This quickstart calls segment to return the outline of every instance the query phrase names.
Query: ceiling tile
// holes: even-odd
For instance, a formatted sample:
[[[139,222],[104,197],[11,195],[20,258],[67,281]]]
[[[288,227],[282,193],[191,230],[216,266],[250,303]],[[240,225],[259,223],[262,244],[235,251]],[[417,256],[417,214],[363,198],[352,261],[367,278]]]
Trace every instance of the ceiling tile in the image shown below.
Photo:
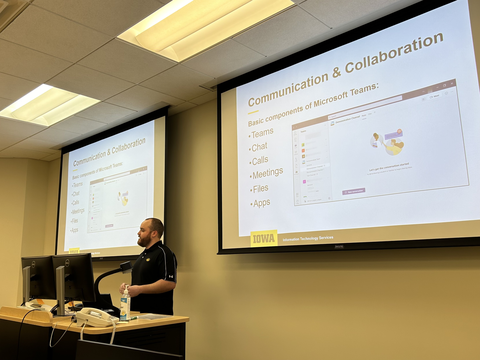
[[[22,158],[35,159],[39,160],[47,156],[51,155],[50,153],[46,152],[27,149],[24,149],[19,146],[15,145],[4,150],[0,151],[0,158]]]
[[[187,102],[185,102],[179,105],[168,109],[168,112],[169,116],[173,116],[174,115],[190,109],[196,107],[197,105],[193,103]]]
[[[28,138],[15,145],[15,147],[32,150],[39,151],[46,153],[52,154],[57,152],[59,150],[55,150],[51,148],[56,145],[58,144],[54,143],[53,143],[40,140],[31,138]]]
[[[105,123],[111,123],[111,122],[129,115],[137,113],[136,111],[120,106],[115,105],[103,102],[102,102],[95,105],[76,114],[75,116],[89,119],[94,120]]]
[[[215,91],[213,91],[201,96],[197,98],[190,100],[190,102],[196,104],[196,105],[200,105],[213,100],[217,98],[217,92]]]
[[[26,138],[44,130],[46,127],[41,125],[29,123],[24,121],[16,120],[3,117],[0,117],[0,139],[2,139],[1,136],[24,138]]]
[[[161,93],[141,86],[135,86],[118,95],[115,96],[107,100],[109,104],[110,103],[127,107],[127,108],[139,111],[145,108],[161,103],[159,108],[170,105],[177,105],[183,102],[183,101],[174,97],[167,95]]]
[[[40,84],[14,76],[8,75],[0,72],[0,97],[16,101],[17,100],[36,88],[40,85]]]
[[[61,151],[59,150],[54,153],[40,159],[41,160],[49,162],[60,158],[61,156]]]
[[[96,30],[112,36],[116,36],[123,32],[163,6],[164,1],[148,0],[143,0],[140,2],[128,0],[88,0],[76,1],[54,0],[35,0],[35,5],[67,18]]]
[[[23,137],[21,138],[17,137],[17,138],[9,136],[7,135],[9,134],[0,134],[0,151],[5,149],[15,144],[23,139]]]
[[[184,100],[188,100],[206,94],[208,90],[201,88],[200,85],[213,79],[211,76],[208,76],[195,71],[181,65],[178,65],[142,83],[141,85],[146,87]]]
[[[77,137],[58,143],[52,148],[60,150],[65,147],[71,145],[88,138],[92,136],[102,132],[108,129],[109,125],[108,124],[104,124],[104,128],[103,126],[100,131],[98,130],[93,130],[86,133],[78,134],[77,133]]]
[[[11,141],[10,143],[8,138],[6,142],[2,141],[2,137],[0,135],[0,153],[3,150],[8,148],[14,144],[16,142]]]
[[[74,139],[80,135],[73,132],[52,128],[54,127],[50,127],[32,136],[32,139],[42,140],[47,142],[59,144]]]
[[[330,29],[310,14],[298,7],[294,7],[265,22],[234,38],[234,40],[266,56],[269,56],[282,51],[299,44],[313,37],[328,31]]]
[[[69,61],[74,62],[79,60],[110,40],[111,37],[55,14],[35,6],[31,5],[0,34],[0,38],[8,41],[17,43],[26,47]]]
[[[61,71],[62,71],[68,67],[73,63],[18,45],[4,40],[0,40],[0,72],[6,73],[12,75],[37,82],[42,83],[46,81]]]
[[[137,84],[147,79],[176,65],[176,63],[160,56],[120,40],[113,40],[100,48],[79,62],[79,64],[90,68]]]
[[[47,84],[69,91],[79,94],[91,97],[98,100],[104,100],[121,92],[134,85],[133,84],[124,80],[78,65],[73,65],[73,66],[64,71],[47,82]]]
[[[3,150],[8,148],[20,142],[24,139],[23,136],[18,136],[20,135],[15,136],[15,134],[10,134],[10,136],[7,134],[0,134],[0,150]]]
[[[135,112],[134,114],[126,116],[122,118],[119,118],[111,122],[104,127],[106,128],[102,128],[102,131],[106,131],[105,130],[114,128],[120,125],[139,118],[153,111],[157,110],[163,106],[159,105],[161,106],[157,106],[150,110],[149,108],[141,110],[143,111]]]
[[[345,24],[377,11],[395,3],[400,1],[398,0],[358,0],[354,1],[348,0],[308,0],[298,5],[307,11],[328,26],[334,28]]]
[[[72,116],[51,126],[51,128],[57,129],[64,130],[81,134],[90,132],[94,130],[100,129],[106,125],[105,123],[87,119],[74,116]]]
[[[27,122],[0,117],[0,150],[4,149],[17,143],[45,129],[45,126],[35,124],[27,123]]]
[[[201,54],[182,63],[183,66],[187,67],[214,77],[218,77],[227,74],[263,59],[265,56],[237,42],[229,40]]]
[[[0,110],[2,110],[14,102],[14,100],[10,99],[8,99],[0,98]]]

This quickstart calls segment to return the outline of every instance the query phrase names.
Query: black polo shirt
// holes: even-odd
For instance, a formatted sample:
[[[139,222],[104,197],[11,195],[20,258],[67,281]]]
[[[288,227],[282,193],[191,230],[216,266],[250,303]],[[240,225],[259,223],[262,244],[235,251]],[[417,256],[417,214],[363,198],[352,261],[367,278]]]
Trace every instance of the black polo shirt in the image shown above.
[[[172,281],[176,283],[177,279],[176,273],[177,263],[175,255],[169,248],[160,241],[149,248],[144,250],[137,259],[132,270],[132,285],[141,285],[152,284],[159,280]],[[131,309],[135,311],[139,311],[143,313],[151,313],[173,315],[173,290],[159,294],[141,294],[131,299]]]

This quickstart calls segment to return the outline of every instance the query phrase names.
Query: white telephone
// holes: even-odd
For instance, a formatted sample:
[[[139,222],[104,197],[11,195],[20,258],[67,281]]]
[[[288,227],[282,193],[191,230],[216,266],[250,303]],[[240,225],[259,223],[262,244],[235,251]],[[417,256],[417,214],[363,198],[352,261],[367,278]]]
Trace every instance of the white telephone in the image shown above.
[[[76,313],[77,326],[83,326],[84,324],[96,327],[105,327],[112,326],[115,322],[115,324],[120,320],[116,317],[114,317],[103,311],[95,308],[91,308],[85,307],[80,311]]]

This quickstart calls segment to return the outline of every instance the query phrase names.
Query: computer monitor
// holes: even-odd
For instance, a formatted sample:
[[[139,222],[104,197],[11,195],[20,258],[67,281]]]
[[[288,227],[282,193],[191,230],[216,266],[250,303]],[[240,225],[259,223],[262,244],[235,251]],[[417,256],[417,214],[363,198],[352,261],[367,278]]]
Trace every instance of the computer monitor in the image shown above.
[[[90,253],[84,253],[82,254],[74,254],[56,255],[52,257],[53,263],[53,267],[55,271],[57,298],[59,302],[59,308],[60,310],[66,301],[86,301],[91,302],[95,301],[94,280],[92,262],[92,258]],[[64,274],[64,279],[59,278],[63,272]],[[57,315],[65,315],[60,313]]]
[[[23,279],[23,302],[25,303],[33,299],[56,299],[56,294],[54,270],[51,256],[33,256],[31,257],[23,257],[21,258],[23,273],[24,274]]]

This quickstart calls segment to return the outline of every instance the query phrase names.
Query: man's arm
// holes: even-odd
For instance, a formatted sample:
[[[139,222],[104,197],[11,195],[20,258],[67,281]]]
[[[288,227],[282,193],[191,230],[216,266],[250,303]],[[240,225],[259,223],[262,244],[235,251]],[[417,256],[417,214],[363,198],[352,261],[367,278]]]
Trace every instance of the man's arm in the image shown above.
[[[141,294],[155,294],[167,292],[172,290],[176,288],[176,283],[172,281],[168,281],[161,279],[151,284],[141,285],[133,285],[128,287],[128,291],[131,297],[139,296],[137,295]]]

